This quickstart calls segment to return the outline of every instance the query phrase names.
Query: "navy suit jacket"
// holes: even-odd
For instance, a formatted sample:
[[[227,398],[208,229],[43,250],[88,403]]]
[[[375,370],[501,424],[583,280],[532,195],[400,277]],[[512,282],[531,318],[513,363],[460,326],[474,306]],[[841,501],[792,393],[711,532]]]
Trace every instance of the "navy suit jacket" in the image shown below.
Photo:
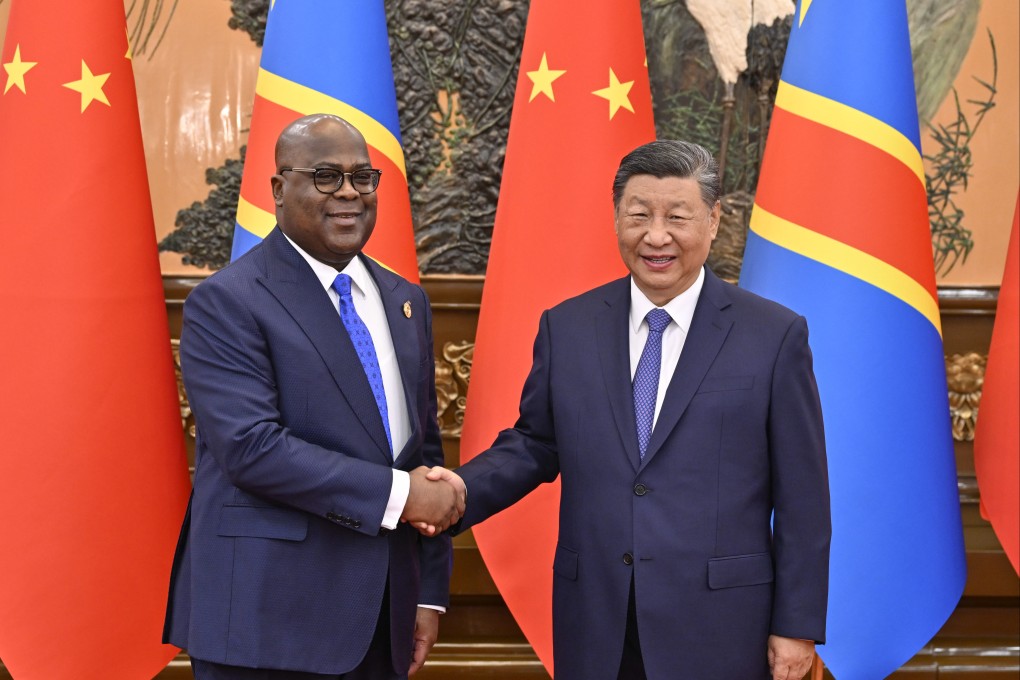
[[[719,280],[708,271],[682,352],[643,460],[638,452],[629,357],[630,278],[620,279],[560,304],[542,315],[534,350],[534,363],[523,390],[518,423],[501,433],[492,447],[459,469],[468,486],[467,510],[459,531],[512,504],[541,483],[561,477],[559,533],[554,562],[553,628],[556,677],[560,680],[615,680],[621,658],[632,577],[642,654],[649,679],[744,680],[768,679],[767,638],[770,634],[823,641],[826,614],[830,525],[827,475],[821,414],[804,319],[783,307]]]
[[[195,486],[174,561],[164,638],[199,659],[231,665],[336,674],[347,672],[361,661],[376,628],[387,584],[394,669],[404,673],[409,666],[417,604],[447,605],[452,548],[448,537],[423,538],[406,524],[390,532],[379,529],[391,488],[392,470],[444,464],[437,420],[430,306],[423,290],[365,258],[365,263],[379,287],[396,352],[412,428],[410,440],[393,460],[376,403],[354,348],[338,314],[312,270],[277,228],[258,247],[196,287],[186,300],[181,344],[182,372],[197,428]],[[410,302],[410,319],[402,310]]]

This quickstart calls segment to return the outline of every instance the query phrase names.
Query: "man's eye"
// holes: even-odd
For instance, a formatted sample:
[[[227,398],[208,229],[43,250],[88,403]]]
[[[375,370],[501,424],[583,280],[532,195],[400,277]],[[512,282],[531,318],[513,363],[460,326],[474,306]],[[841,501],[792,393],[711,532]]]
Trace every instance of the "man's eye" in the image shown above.
[[[372,185],[373,177],[373,173],[368,171],[360,171],[352,174],[352,180],[354,184],[366,186]]]
[[[334,182],[338,181],[341,175],[338,171],[330,169],[318,169],[316,172],[316,176],[321,180],[327,182]]]

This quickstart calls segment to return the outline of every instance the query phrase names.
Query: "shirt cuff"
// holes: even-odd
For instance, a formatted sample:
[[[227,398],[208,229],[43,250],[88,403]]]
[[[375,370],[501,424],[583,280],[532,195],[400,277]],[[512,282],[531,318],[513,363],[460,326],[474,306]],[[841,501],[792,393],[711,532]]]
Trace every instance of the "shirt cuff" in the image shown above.
[[[441,606],[436,605],[422,604],[418,604],[418,607],[423,608],[435,610],[442,614],[446,614],[446,608]]]
[[[394,469],[390,495],[381,525],[385,529],[392,530],[396,528],[409,495],[410,485],[409,473]]]

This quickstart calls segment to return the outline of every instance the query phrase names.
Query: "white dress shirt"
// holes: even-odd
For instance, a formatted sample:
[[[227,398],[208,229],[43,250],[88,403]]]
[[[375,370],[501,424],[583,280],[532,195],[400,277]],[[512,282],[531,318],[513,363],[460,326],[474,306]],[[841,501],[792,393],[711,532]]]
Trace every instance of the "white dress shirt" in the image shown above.
[[[705,272],[703,266],[696,280],[689,288],[662,307],[671,317],[672,321],[663,332],[660,372],[653,422],[653,431],[659,415],[665,394],[674,373],[689,331],[697,302],[704,284]],[[629,346],[631,377],[632,382],[649,333],[645,318],[650,311],[656,307],[638,288],[632,276],[631,281],[631,300],[629,320]]]
[[[391,335],[378,287],[362,261],[356,256],[342,272],[349,275],[352,280],[351,290],[355,309],[371,335],[381,371],[386,400],[394,458],[398,455],[410,438],[411,430],[407,404]],[[381,524],[386,530],[396,528],[408,497],[410,488],[410,478],[407,472],[394,469],[390,496]],[[338,272],[335,268],[315,259],[288,237],[288,241],[307,262],[325,290],[339,316],[339,296],[332,286]]]

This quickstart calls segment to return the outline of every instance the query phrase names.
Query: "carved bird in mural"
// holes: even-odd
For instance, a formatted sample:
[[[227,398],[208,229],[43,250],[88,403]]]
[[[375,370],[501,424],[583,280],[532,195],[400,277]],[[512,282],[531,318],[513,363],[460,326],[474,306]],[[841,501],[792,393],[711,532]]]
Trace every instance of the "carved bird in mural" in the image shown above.
[[[980,0],[907,0],[920,120],[927,122],[948,93],[973,40],[980,7]],[[790,0],[686,0],[686,8],[705,33],[711,58],[722,82],[732,85],[747,68],[747,36],[753,26],[759,24],[768,25],[793,13],[796,5]]]

